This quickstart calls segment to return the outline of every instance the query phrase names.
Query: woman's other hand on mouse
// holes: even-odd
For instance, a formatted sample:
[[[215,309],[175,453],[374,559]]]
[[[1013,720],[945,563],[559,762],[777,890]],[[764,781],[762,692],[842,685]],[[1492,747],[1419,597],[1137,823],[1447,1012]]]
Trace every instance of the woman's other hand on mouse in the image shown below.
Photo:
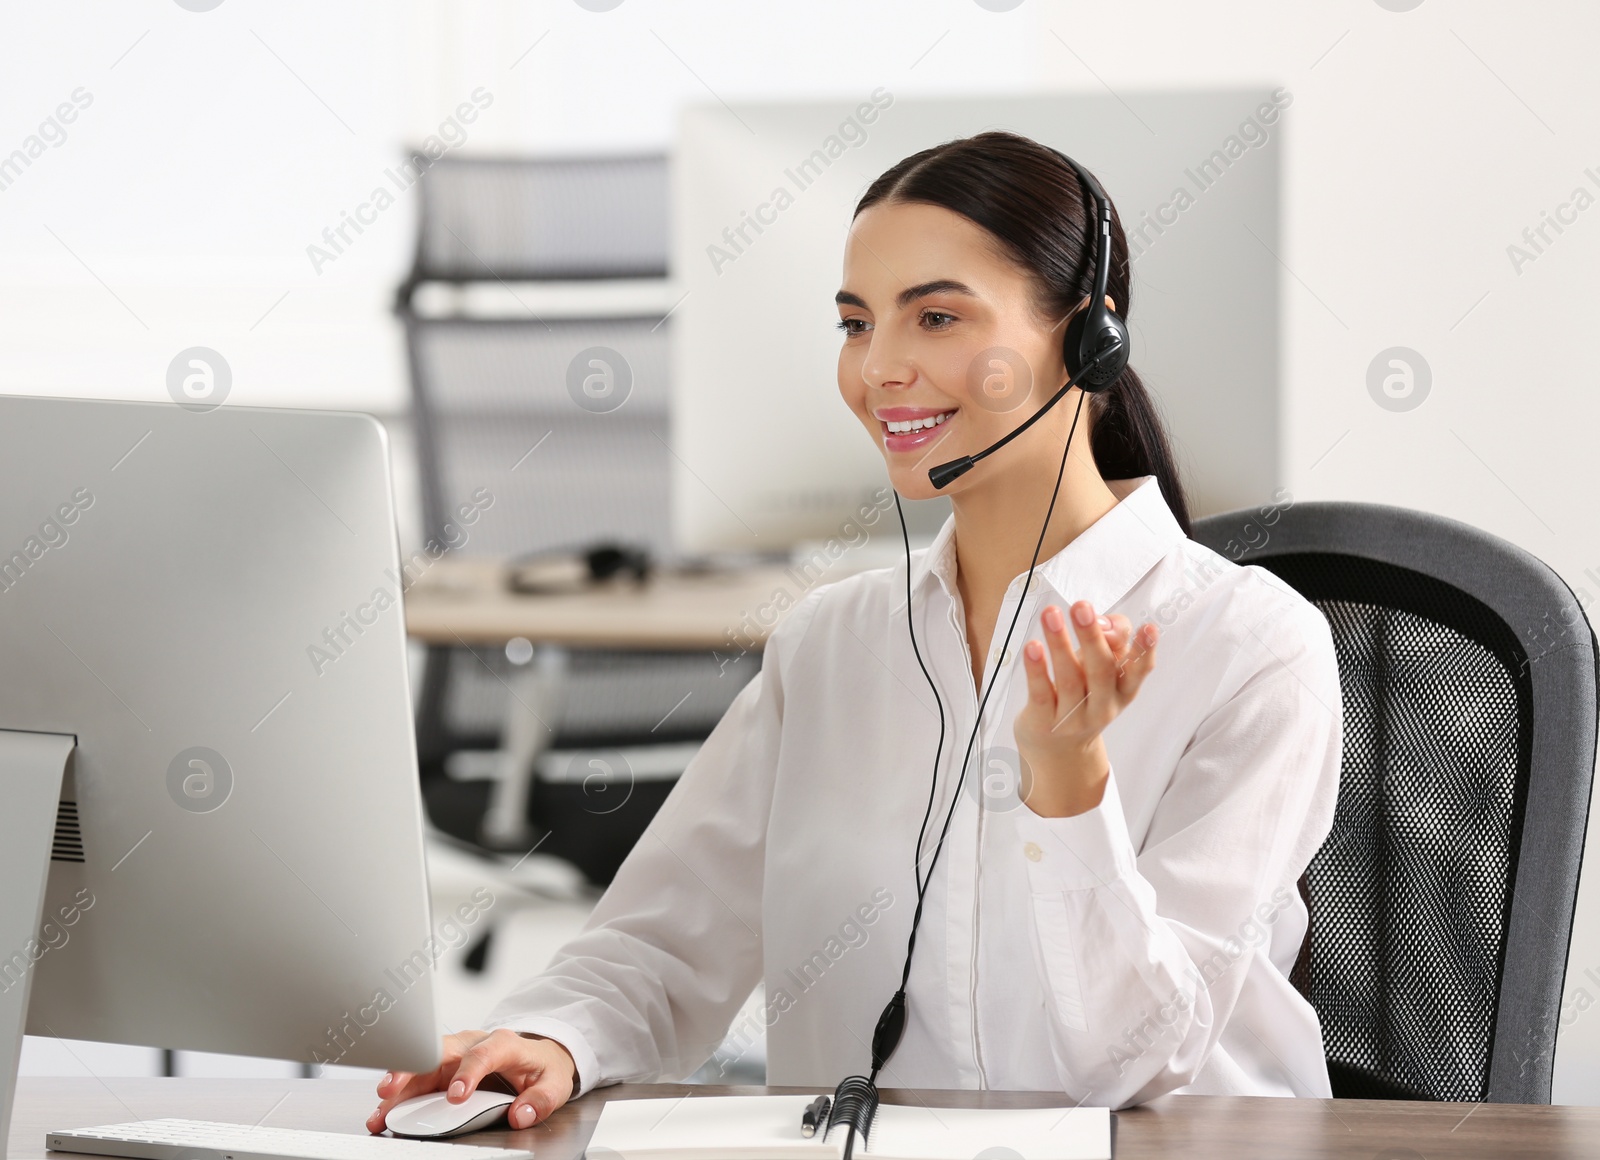
[[[502,1028],[493,1032],[473,1030],[443,1037],[443,1061],[434,1072],[419,1074],[390,1071],[376,1086],[381,1103],[365,1124],[374,1135],[384,1131],[387,1112],[402,1101],[443,1090],[452,1103],[463,1101],[489,1073],[497,1072],[514,1086],[519,1094],[508,1112],[508,1123],[512,1129],[525,1129],[543,1121],[570,1098],[577,1087],[576,1065],[567,1050],[554,1039],[526,1036]]]
[[[1074,650],[1062,610],[1053,605],[1044,609],[1040,619],[1045,643],[1030,640],[1022,649],[1030,698],[1013,723],[1017,749],[1028,770],[1020,789],[1029,808],[1043,817],[1073,817],[1100,804],[1110,767],[1100,734],[1133,699],[1154,665],[1158,627],[1148,622],[1135,634],[1126,616],[1098,617],[1089,602],[1080,600],[1070,607],[1080,647]]]

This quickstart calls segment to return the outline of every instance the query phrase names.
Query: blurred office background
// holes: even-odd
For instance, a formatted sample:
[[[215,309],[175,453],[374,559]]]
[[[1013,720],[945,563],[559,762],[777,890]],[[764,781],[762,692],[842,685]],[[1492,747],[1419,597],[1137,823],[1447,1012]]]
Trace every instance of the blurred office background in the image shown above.
[[[36,156],[0,175],[0,392],[161,400],[174,354],[201,345],[226,356],[233,403],[349,408],[381,415],[392,431],[404,551],[418,551],[427,536],[405,332],[393,306],[415,260],[420,190],[394,178],[429,135],[445,135],[449,159],[671,158],[687,111],[830,101],[853,106],[881,88],[900,103],[1064,96],[1104,111],[1082,160],[1094,168],[1167,147],[1157,114],[1164,93],[1289,93],[1273,142],[1270,227],[1234,236],[1236,268],[1271,273],[1267,394],[1241,391],[1231,360],[1260,376],[1261,345],[1232,352],[1198,334],[1152,385],[1179,425],[1180,454],[1192,465],[1236,461],[1261,469],[1219,485],[1208,511],[1281,497],[1390,502],[1458,518],[1517,543],[1555,567],[1590,611],[1600,590],[1600,528],[1590,511],[1595,365],[1589,340],[1600,274],[1600,109],[1588,90],[1600,10],[1575,0],[1517,9],[1480,0],[1332,0],[1294,7],[1263,0],[1140,0],[1111,6],[1047,0],[813,0],[786,6],[723,0],[275,0],[67,0],[0,7],[0,158],[23,145],[64,102],[76,110]],[[554,872],[496,926],[492,949],[467,941],[440,966],[441,1010],[449,1027],[474,1026],[492,1001],[582,923],[595,886]],[[488,313],[504,318],[675,317],[688,276],[670,263],[603,279],[483,277]],[[1600,1103],[1600,889],[1594,854],[1580,893],[1556,1062],[1556,1101]],[[25,1071],[130,1075],[165,1066],[152,1050],[29,1040]],[[487,880],[467,853],[434,862],[436,904],[450,906]],[[292,1064],[185,1056],[171,1063],[186,1074],[293,1070]],[[744,371],[756,391],[793,352],[775,348]],[[1412,377],[1406,407],[1380,386],[1390,372]],[[1125,225],[1155,204],[1118,200]],[[327,238],[358,213],[365,223],[334,246]]]

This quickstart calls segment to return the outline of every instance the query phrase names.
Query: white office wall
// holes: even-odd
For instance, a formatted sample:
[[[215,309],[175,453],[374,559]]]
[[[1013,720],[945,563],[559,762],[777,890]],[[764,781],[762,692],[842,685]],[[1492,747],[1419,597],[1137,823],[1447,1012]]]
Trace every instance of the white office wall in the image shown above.
[[[171,0],[59,0],[0,9],[0,153],[9,152],[80,85],[95,101],[0,198],[0,390],[160,397],[167,361],[185,345],[212,345],[231,360],[238,402],[322,402],[385,409],[403,401],[402,361],[385,299],[408,254],[410,200],[404,197],[319,275],[304,248],[367,196],[406,139],[428,131],[478,85],[495,95],[463,148],[581,152],[666,147],[681,102],[859,94],[881,84],[904,96],[1050,89],[1117,92],[1184,85],[1285,84],[1295,96],[1285,133],[1284,483],[1295,496],[1393,502],[1467,519],[1550,561],[1586,602],[1600,593],[1600,530],[1588,513],[1596,409],[1589,344],[1600,263],[1600,207],[1576,208],[1575,188],[1600,196],[1600,109],[1590,89],[1600,10],[1582,0],[1515,6],[1483,1],[1328,0],[1309,6],[1266,0],[1129,0],[1104,6],[1065,0],[984,0],[808,0],[803,5],[727,0],[627,0],[605,13],[569,0],[226,0],[212,13],[188,13]],[[1557,1099],[1596,1103],[1600,1096],[1600,937],[1600,859],[1590,857],[1557,1056]],[[1368,366],[1391,346],[1415,350],[1431,370],[1431,392],[1414,410],[1388,410],[1368,392]],[[1570,218],[1526,260],[1506,252],[1549,213]]]
[[[404,198],[318,273],[305,249],[365,198],[392,164],[406,123],[408,93],[402,61],[410,27],[384,2],[230,2],[208,12],[189,11],[171,0],[6,5],[0,23],[8,50],[0,78],[0,158],[26,145],[62,104],[79,93],[75,120],[20,173],[0,177],[0,389],[9,392],[164,398],[167,365],[184,348],[203,345],[220,352],[233,372],[233,401],[392,407],[399,398],[400,348],[382,310],[406,253],[408,199]]]

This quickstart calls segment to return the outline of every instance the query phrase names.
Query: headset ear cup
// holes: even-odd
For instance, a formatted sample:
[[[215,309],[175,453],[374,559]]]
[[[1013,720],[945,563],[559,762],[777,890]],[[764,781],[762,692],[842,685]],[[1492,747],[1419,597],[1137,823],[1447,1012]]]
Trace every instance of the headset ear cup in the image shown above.
[[[1111,311],[1104,311],[1100,320],[1102,324],[1099,331],[1100,342],[1096,349],[1101,349],[1110,342],[1115,342],[1116,346],[1114,353],[1100,363],[1086,378],[1092,381],[1098,390],[1113,384],[1127,366],[1131,352],[1129,332],[1124,321]]]
[[[1078,374],[1083,365],[1083,360],[1079,355],[1081,346],[1084,323],[1088,313],[1087,309],[1074,314],[1067,323],[1064,331],[1062,349],[1063,361],[1069,377]]]
[[[1125,368],[1129,360],[1130,347],[1128,330],[1123,320],[1100,303],[1077,312],[1066,325],[1063,341],[1063,361],[1069,375],[1075,375],[1105,346],[1115,343],[1118,349],[1094,368],[1079,385],[1086,393],[1104,389],[1113,383]]]

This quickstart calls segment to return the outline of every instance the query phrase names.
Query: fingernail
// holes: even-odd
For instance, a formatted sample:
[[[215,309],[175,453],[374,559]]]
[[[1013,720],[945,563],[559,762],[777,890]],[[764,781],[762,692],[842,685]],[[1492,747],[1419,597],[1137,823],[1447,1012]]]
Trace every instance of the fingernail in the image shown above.
[[[1049,631],[1056,632],[1062,631],[1064,627],[1064,622],[1061,611],[1054,606],[1049,606],[1042,615],[1042,620],[1045,626]]]
[[[1025,646],[1025,652],[1029,660],[1037,662],[1042,660],[1044,656],[1044,650],[1040,642],[1030,640]]]
[[[1111,623],[1107,617],[1102,615],[1097,618],[1097,622],[1102,629],[1109,629]]]
[[[464,1097],[466,1093],[466,1086],[464,1081],[456,1080],[450,1086],[448,1092],[448,1097],[452,1099],[458,1099]]]
[[[393,1072],[386,1072],[380,1082],[380,1086],[387,1086],[393,1081]]]
[[[1087,627],[1094,620],[1094,614],[1091,608],[1086,604],[1075,607],[1074,612],[1074,618],[1077,624]]]

